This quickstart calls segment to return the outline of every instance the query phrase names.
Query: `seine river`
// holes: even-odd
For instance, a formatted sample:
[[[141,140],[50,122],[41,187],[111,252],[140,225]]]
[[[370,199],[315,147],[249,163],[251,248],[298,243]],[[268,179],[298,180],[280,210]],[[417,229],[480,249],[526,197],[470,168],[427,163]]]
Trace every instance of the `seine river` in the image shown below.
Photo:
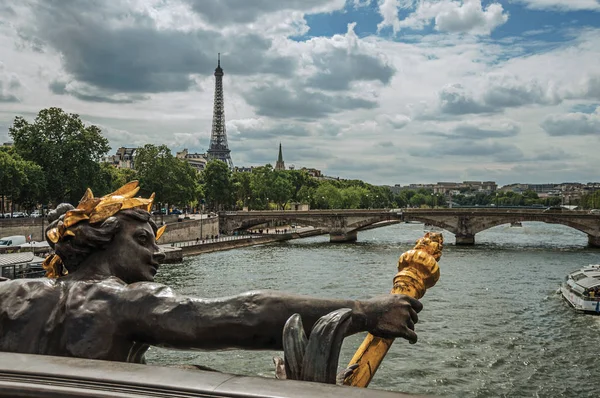
[[[414,346],[397,339],[386,357],[369,388],[374,388],[440,396],[471,397],[596,397],[600,386],[600,317],[575,313],[555,292],[567,273],[590,263],[600,263],[600,250],[587,248],[587,235],[564,226],[539,223],[523,223],[523,227],[499,226],[476,235],[476,245],[472,247],[455,246],[453,234],[445,233],[446,243],[440,263],[441,279],[422,299],[424,307],[416,328],[420,340]],[[398,257],[402,252],[411,248],[415,240],[423,234],[423,224],[400,224],[359,233],[356,244],[329,244],[327,235],[275,244],[200,255],[186,259],[182,264],[162,266],[157,280],[170,285],[183,294],[207,297],[230,295],[253,289],[274,289],[325,297],[365,298],[389,292]],[[152,348],[148,354],[148,362],[156,364],[177,363],[203,364],[225,372],[273,377],[272,356],[282,353],[261,351],[185,352]],[[364,336],[355,335],[345,340],[339,365],[346,365]]]

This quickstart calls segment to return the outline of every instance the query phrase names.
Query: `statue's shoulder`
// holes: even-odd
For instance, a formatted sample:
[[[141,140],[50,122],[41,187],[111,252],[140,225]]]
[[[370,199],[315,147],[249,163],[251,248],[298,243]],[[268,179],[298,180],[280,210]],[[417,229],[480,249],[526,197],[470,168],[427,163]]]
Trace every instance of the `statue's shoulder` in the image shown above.
[[[107,278],[101,279],[78,280],[72,281],[67,279],[59,280],[59,283],[64,283],[70,289],[77,289],[89,291],[92,294],[130,295],[159,294],[173,294],[171,289],[167,286],[162,284],[151,282],[139,282],[128,284],[119,278],[112,276]]]
[[[112,301],[124,304],[151,304],[156,301],[156,304],[164,299],[172,298],[178,295],[168,286],[163,284],[151,282],[139,282],[128,284],[116,277],[110,277],[99,281],[88,281],[80,282],[88,285],[82,288],[86,290],[88,295],[94,297],[110,299]]]
[[[176,295],[175,291],[170,287],[166,285],[158,283],[152,282],[137,282],[130,284],[126,285],[126,291],[131,294],[147,294],[159,297],[170,297]]]
[[[0,302],[9,297],[26,297],[29,299],[34,299],[37,297],[46,297],[56,292],[56,281],[48,278],[37,278],[33,279],[23,279],[7,280],[0,282]]]
[[[45,278],[23,278],[19,279],[12,279],[4,280],[0,282],[0,292],[12,291],[17,290],[38,290],[53,289],[56,285],[56,280]]]

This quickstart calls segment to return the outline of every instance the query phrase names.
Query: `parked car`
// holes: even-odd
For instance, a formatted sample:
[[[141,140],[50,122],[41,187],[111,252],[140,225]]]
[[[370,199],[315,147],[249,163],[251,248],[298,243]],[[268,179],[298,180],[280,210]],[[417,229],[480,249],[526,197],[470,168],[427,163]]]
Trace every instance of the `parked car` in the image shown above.
[[[179,215],[183,214],[181,210],[177,209],[173,209],[171,212],[171,214]]]
[[[23,244],[27,243],[26,237],[24,236],[10,236],[6,237],[0,238],[0,246],[19,246]]]
[[[12,215],[13,218],[23,218],[27,217],[27,214],[23,212],[17,211],[19,212],[13,212]]]
[[[32,218],[37,218],[42,217],[42,215],[40,211],[39,210],[35,210],[31,212],[29,216]]]

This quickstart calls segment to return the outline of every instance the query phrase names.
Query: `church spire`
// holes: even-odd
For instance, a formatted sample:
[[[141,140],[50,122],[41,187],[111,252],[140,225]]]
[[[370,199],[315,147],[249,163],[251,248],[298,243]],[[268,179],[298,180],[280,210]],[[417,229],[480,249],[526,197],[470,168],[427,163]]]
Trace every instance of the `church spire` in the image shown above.
[[[279,150],[278,159],[276,163],[275,170],[285,170],[285,167],[282,154],[282,146],[280,142],[279,146]]]

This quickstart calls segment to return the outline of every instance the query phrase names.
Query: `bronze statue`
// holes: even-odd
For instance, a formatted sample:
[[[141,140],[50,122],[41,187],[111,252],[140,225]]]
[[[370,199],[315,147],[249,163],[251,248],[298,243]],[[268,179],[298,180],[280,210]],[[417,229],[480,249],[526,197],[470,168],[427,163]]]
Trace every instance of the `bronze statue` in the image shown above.
[[[342,315],[348,320],[343,331],[344,336],[363,331],[382,337],[402,337],[414,343],[418,340],[413,328],[422,305],[415,299],[401,295],[387,295],[367,300],[340,300],[324,299],[272,291],[254,291],[234,296],[214,299],[195,298],[178,295],[167,286],[152,282],[163,255],[156,243],[165,227],[157,228],[149,213],[153,199],[134,198],[139,184],[135,181],[106,196],[96,199],[89,189],[76,208],[64,203],[50,214],[50,224],[46,231],[47,240],[56,252],[45,260],[48,278],[11,280],[0,282],[0,351],[78,357],[119,361],[144,362],[144,353],[150,345],[186,349],[204,349],[209,350],[229,348],[282,350],[284,325],[293,314],[301,315],[304,330],[308,336],[319,318],[336,310],[346,308]]]

